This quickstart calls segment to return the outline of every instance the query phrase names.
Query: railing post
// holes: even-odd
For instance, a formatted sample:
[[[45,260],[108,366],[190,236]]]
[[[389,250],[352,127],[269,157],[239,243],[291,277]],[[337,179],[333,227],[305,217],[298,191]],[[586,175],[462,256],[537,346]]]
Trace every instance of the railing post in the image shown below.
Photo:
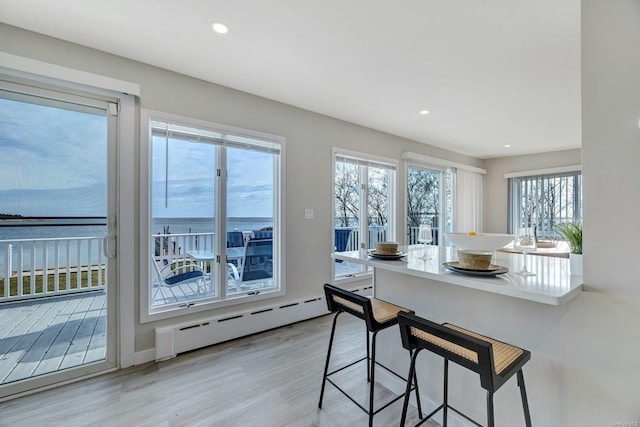
[[[12,268],[12,259],[13,245],[11,244],[7,244],[6,263],[6,272],[7,282],[11,276]]]
[[[4,279],[4,288],[2,294],[6,300],[10,295],[10,282],[12,270],[12,255],[13,247],[11,244],[7,244],[6,259],[5,258],[6,264]]]

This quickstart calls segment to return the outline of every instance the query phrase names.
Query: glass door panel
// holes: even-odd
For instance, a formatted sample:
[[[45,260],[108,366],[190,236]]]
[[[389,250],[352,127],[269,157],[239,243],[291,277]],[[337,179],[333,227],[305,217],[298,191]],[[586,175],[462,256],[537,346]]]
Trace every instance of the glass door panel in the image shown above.
[[[113,244],[116,233],[114,216],[115,210],[114,187],[109,185],[113,178],[113,164],[108,164],[115,151],[116,117],[108,114],[109,104],[103,101],[0,81],[0,144],[3,154],[0,158],[0,348],[0,397],[50,384],[115,366],[115,335],[112,297],[115,293],[115,253],[108,254],[102,249]]]
[[[442,230],[439,229],[442,221],[442,198],[443,172],[414,166],[409,166],[407,170],[407,245],[418,244],[418,231],[421,224],[429,225],[432,229],[433,239],[430,244],[437,245],[439,236]]]
[[[227,216],[226,221],[227,294],[255,293],[274,288],[279,281],[274,281],[274,267],[277,263],[277,251],[274,251],[274,239],[279,235],[274,222],[274,207],[276,200],[274,189],[275,175],[276,171],[275,167],[274,154],[264,151],[251,150],[233,147],[226,147],[227,167],[226,191]]]
[[[360,184],[361,175],[359,167],[356,163],[335,159],[335,177],[334,190],[335,222],[334,226],[336,250],[338,252],[359,250],[360,246],[361,197]],[[336,260],[335,273],[336,277],[343,277],[356,274],[365,270],[362,265]]]
[[[187,139],[184,135],[176,135],[159,124],[153,128],[151,141],[152,145],[151,198],[152,221],[151,255],[150,306],[152,310],[189,303],[200,299],[216,297],[218,293],[216,281],[216,258],[218,254],[215,233],[216,225],[215,214],[216,146]]]

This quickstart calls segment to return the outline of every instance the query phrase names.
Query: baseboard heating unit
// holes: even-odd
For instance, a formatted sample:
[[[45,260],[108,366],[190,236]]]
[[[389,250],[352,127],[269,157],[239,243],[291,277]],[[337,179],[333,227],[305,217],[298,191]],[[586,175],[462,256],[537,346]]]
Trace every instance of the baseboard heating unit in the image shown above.
[[[180,353],[219,343],[244,336],[264,331],[320,316],[328,313],[324,296],[280,305],[268,306],[182,324],[155,328],[155,360],[159,361],[172,358]],[[370,292],[371,286],[353,290],[365,294]]]

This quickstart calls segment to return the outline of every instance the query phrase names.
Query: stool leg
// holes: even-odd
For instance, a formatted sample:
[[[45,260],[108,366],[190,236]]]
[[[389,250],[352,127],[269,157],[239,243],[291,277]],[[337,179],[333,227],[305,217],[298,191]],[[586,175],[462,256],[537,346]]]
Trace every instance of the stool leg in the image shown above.
[[[377,330],[372,335],[371,358],[371,370],[370,381],[369,388],[370,386],[369,401],[369,427],[373,427],[374,405],[374,397],[375,375],[375,362],[376,346],[376,342]]]
[[[526,427],[531,427],[531,421],[528,403],[523,373],[521,368],[517,374],[517,380],[520,390],[523,408],[525,419],[525,423]]]
[[[366,333],[366,337],[367,357],[367,383],[371,381],[370,371],[371,373],[371,367],[370,360],[371,362],[370,355],[370,342],[369,331],[367,328]]]
[[[404,427],[406,419],[406,417],[411,390],[411,383],[408,379],[405,394],[400,424],[400,427]],[[412,355],[410,352],[411,357],[410,368],[408,378],[416,378],[416,372],[415,365],[416,359],[420,349],[417,349]],[[417,381],[416,384],[416,398],[418,399],[419,415],[422,419],[422,413],[421,413],[419,396],[417,392]]]
[[[415,369],[414,368],[413,377],[410,373],[407,378],[407,382],[410,383],[410,379],[412,379],[415,386],[415,393],[416,399],[419,418],[420,419],[424,418],[423,417],[418,385],[417,376]],[[412,359],[412,353],[410,350],[410,359]]]
[[[494,427],[495,423],[494,418],[494,416],[493,393],[487,390],[487,426],[490,427]]]
[[[448,419],[448,363],[448,359],[444,358],[444,384],[443,395],[444,397],[443,402],[443,427],[447,427]]]
[[[318,408],[322,408],[323,395],[324,393],[327,376],[329,366],[330,358],[336,325],[337,319],[341,312],[338,310],[334,318],[329,342],[326,360],[323,377],[320,396],[319,401]]]

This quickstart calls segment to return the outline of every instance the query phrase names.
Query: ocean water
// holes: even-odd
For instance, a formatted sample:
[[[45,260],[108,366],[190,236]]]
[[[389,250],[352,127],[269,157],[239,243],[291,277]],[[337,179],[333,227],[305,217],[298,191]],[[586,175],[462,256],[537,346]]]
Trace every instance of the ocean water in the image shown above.
[[[215,226],[214,219],[210,218],[155,218],[152,225],[152,234],[164,234],[165,227],[168,227],[168,231],[173,234],[215,232]],[[227,219],[227,231],[247,231],[260,230],[261,228],[273,226],[273,219],[260,217],[231,217]]]
[[[8,241],[20,239],[33,240],[74,237],[104,237],[107,231],[106,222],[103,218],[84,219],[60,219],[9,221],[0,221],[0,271],[6,271]],[[161,234],[166,231],[172,234],[197,233],[214,232],[214,220],[210,218],[158,218],[153,220],[152,229],[152,234]],[[227,231],[251,231],[273,226],[273,218],[227,218]],[[86,264],[88,260],[88,249],[81,245],[80,260],[72,259],[74,263]],[[23,258],[23,271],[31,268],[32,261],[28,253]],[[96,259],[96,253],[102,249],[94,247],[92,251],[92,258]],[[72,246],[72,254],[77,253],[77,246]],[[16,261],[14,257],[12,270],[16,269]],[[36,259],[36,268],[41,268],[40,262]],[[42,250],[38,249],[38,254]]]
[[[55,219],[51,220],[0,221],[0,240],[29,239],[44,239],[70,237],[103,237],[106,233],[106,222],[102,219]],[[174,234],[214,232],[214,219],[208,218],[158,218],[153,220],[152,229],[152,234],[158,234],[167,231]],[[250,217],[244,218],[227,218],[227,231],[251,231],[273,226],[273,218]]]

